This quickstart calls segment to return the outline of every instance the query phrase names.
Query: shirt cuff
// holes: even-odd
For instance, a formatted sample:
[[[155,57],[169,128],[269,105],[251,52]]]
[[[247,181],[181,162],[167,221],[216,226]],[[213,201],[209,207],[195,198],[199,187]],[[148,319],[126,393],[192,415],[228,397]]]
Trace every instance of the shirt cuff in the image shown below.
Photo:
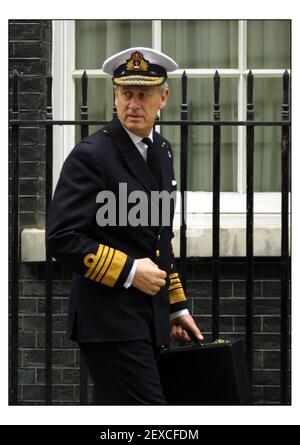
[[[131,286],[135,273],[137,265],[137,263],[135,259],[133,265],[125,282],[123,286],[126,288],[129,288]]]
[[[187,309],[182,309],[180,310],[179,310],[170,314],[170,320],[172,320],[176,318],[185,314],[188,314],[189,312],[189,310]]]

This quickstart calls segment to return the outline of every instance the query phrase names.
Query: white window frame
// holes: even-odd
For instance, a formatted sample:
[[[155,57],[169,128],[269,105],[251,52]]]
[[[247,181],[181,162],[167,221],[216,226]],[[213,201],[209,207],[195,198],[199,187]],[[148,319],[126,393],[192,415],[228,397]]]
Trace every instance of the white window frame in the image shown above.
[[[75,69],[75,20],[53,20],[53,109],[54,119],[75,119],[75,80],[81,78],[84,69]],[[232,227],[245,226],[246,191],[246,126],[238,126],[238,143],[237,164],[238,168],[237,187],[237,192],[221,192],[220,201],[221,220]],[[238,120],[246,120],[246,88],[248,71],[247,66],[247,20],[239,20],[238,69],[218,69],[220,77],[238,78]],[[254,194],[254,212],[257,223],[268,226],[280,226],[281,204],[281,193],[264,193],[260,192]],[[208,227],[211,221],[212,205],[212,192],[188,192],[187,200],[188,223]],[[75,136],[75,126],[54,126],[54,150],[53,183],[56,184],[61,167],[66,156],[74,146]],[[152,20],[152,47],[161,51],[161,20]],[[189,78],[211,78],[215,72],[215,69],[185,69]],[[252,69],[255,78],[260,77],[282,77],[282,69]],[[107,78],[106,74],[100,69],[85,69],[89,79],[98,79]],[[184,69],[179,69],[169,74],[169,78],[180,78]],[[179,214],[179,205],[175,210]]]

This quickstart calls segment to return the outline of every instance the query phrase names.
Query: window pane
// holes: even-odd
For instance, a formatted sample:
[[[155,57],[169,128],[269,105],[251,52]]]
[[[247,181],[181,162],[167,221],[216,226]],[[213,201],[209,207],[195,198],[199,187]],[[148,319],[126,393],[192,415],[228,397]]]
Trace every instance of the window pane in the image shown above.
[[[212,170],[213,130],[212,126],[189,126],[189,133],[188,160],[188,190],[193,191],[212,191]],[[221,129],[221,191],[237,191],[237,128],[228,126]],[[196,120],[212,120],[213,116],[213,78],[209,79],[190,79],[188,82],[188,93],[189,119]],[[221,79],[221,93],[220,97],[221,107],[221,118],[227,120],[237,120],[237,79]],[[180,119],[181,91],[181,79],[170,79],[169,82],[171,90],[171,95],[168,103],[162,114],[163,120]],[[171,142],[174,152],[174,162],[176,178],[180,182],[180,127],[162,126],[161,133]]]
[[[250,20],[247,22],[248,36],[248,67],[252,69],[279,69],[281,68],[286,69],[290,68],[290,20]]]
[[[281,127],[255,127],[254,167],[254,190],[258,192],[279,192],[281,189]],[[256,79],[254,83],[254,92],[255,120],[281,120],[282,86],[282,79]]]
[[[177,21],[162,21],[162,50],[175,59],[180,68],[238,68],[238,21],[220,20],[205,21],[201,20],[179,20]]]
[[[152,32],[151,21],[135,20],[131,21],[121,20],[112,21],[94,20],[77,20],[75,28],[76,38],[76,58],[75,65],[77,69],[99,69],[106,58],[117,52],[133,46],[151,46]]]
[[[112,83],[110,79],[88,79],[88,115],[89,119],[110,120],[112,119],[113,107],[113,94]],[[82,101],[81,84],[81,80],[76,78],[75,85],[75,93],[76,107],[75,118],[80,120],[80,109]],[[80,131],[80,126],[76,126],[75,133],[76,144],[81,140]],[[89,126],[89,134],[91,134],[99,129],[102,126]]]

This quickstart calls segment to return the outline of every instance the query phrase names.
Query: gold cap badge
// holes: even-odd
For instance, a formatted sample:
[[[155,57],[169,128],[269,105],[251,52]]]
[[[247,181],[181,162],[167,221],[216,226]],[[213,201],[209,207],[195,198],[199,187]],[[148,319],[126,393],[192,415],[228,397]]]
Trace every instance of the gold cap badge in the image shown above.
[[[126,70],[133,71],[148,71],[149,67],[149,61],[145,60],[143,54],[137,51],[133,53],[132,52],[131,58],[126,61]]]

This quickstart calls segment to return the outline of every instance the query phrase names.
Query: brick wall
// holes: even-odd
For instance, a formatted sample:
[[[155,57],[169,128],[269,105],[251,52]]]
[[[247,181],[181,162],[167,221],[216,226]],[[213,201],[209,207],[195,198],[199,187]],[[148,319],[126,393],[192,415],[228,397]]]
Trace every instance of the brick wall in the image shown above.
[[[257,261],[255,266],[254,301],[254,396],[256,404],[278,404],[280,400],[280,290],[279,272],[281,263],[266,259]],[[20,338],[20,346],[19,395],[21,404],[42,404],[44,399],[44,366],[45,354],[44,350],[45,308],[44,304],[45,286],[44,280],[45,276],[44,263],[21,264],[20,297],[20,316],[19,320]],[[55,262],[54,273],[53,306],[53,400],[55,404],[79,404],[79,353],[74,342],[67,340],[65,335],[68,293],[70,285],[71,272]],[[244,260],[232,261],[225,260],[221,266],[220,301],[220,337],[228,339],[244,338],[245,324],[245,273]],[[210,260],[194,259],[188,261],[188,275],[187,286],[190,308],[207,341],[211,338],[211,269]],[[92,387],[90,381],[89,394]]]
[[[9,63],[10,75],[15,68],[20,73],[19,92],[20,119],[41,119],[45,117],[46,101],[46,77],[51,71],[51,60],[52,32],[51,21],[25,21],[10,20],[9,25]],[[32,126],[20,128],[20,149],[19,153],[20,159],[19,173],[20,177],[20,227],[43,227],[45,222],[44,201],[45,136],[45,128]]]

